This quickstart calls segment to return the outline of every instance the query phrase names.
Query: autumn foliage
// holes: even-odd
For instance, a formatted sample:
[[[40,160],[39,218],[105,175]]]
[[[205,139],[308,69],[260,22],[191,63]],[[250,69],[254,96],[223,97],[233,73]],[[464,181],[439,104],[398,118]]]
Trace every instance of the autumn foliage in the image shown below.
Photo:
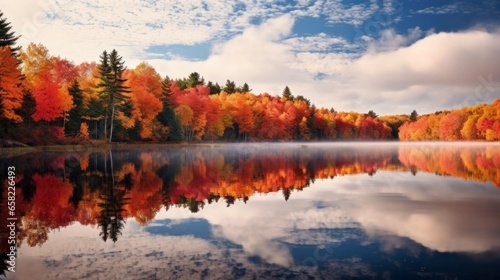
[[[10,48],[6,47],[0,47],[0,113],[0,119],[3,118],[18,123],[22,121],[22,117],[17,114],[15,110],[21,107],[23,94],[22,91],[20,78],[21,76],[21,72],[17,65],[17,61],[12,55]]]
[[[447,141],[466,140],[475,140],[500,141],[500,99],[497,100],[491,104],[482,104],[470,107],[466,107],[456,110],[421,116],[415,122],[407,122],[400,127],[399,136],[400,140],[443,140]]]

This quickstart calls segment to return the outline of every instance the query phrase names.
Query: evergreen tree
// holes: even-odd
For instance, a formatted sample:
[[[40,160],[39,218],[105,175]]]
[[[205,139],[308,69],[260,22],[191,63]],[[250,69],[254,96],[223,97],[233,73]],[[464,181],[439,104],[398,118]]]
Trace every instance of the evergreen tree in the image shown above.
[[[187,79],[185,78],[183,79],[176,79],[175,82],[180,89],[182,90],[187,89]]]
[[[101,100],[105,100],[105,103],[108,103],[108,99],[110,98],[110,89],[112,85],[111,76],[111,68],[109,64],[109,56],[106,50],[100,55],[100,64],[98,68],[99,77],[101,81],[96,85],[100,89],[98,92]],[[104,115],[104,132],[103,139],[106,139],[107,135],[108,108],[108,104],[103,104],[105,108]]]
[[[117,105],[121,102],[131,97],[127,94],[130,93],[129,87],[124,85],[127,80],[122,78],[122,75],[126,68],[125,67],[121,55],[120,57],[115,49],[110,54],[104,51],[100,57],[100,64],[98,69],[101,82],[97,85],[100,89],[99,93],[104,100],[106,108],[104,117],[105,121],[105,126],[104,135],[106,138],[107,126],[107,120],[110,116],[110,124],[109,141],[111,144],[113,133],[114,117]]]
[[[83,105],[83,92],[80,88],[79,82],[75,79],[72,85],[68,90],[69,94],[72,96],[73,100],[74,107],[69,111],[69,119],[67,124],[65,128],[66,130],[66,134],[76,135],[80,130],[81,122],[82,124],[81,118],[83,115],[84,110]]]
[[[15,33],[10,31],[12,27],[10,22],[7,22],[6,18],[3,18],[3,14],[4,13],[0,12],[0,47],[4,47],[6,46],[10,48],[13,56],[17,58],[18,54],[17,52],[20,50],[20,46],[15,46],[16,43],[20,36],[15,36]]]
[[[193,88],[197,86],[198,85],[204,85],[205,83],[204,78],[202,77],[200,77],[199,73],[195,72],[194,72],[189,75],[187,80],[186,83],[187,88]]]
[[[172,107],[167,103],[163,101],[163,110],[156,117],[159,122],[163,125],[169,127],[169,133],[166,139],[161,139],[163,140],[170,141],[179,142],[183,140],[183,131],[180,119],[175,113]]]
[[[105,111],[104,106],[104,102],[99,98],[91,98],[88,103],[88,109],[85,114],[84,118],[88,120],[93,121],[93,127],[89,127],[89,133],[93,136],[92,138],[96,139],[100,138],[100,134],[99,130],[101,125],[98,123],[103,119],[103,115]]]
[[[287,100],[293,100],[294,98],[288,86],[285,86],[285,87],[282,94],[282,98],[286,99]]]
[[[412,121],[416,121],[418,116],[418,112],[417,114],[416,110],[414,110],[411,112],[410,119]]]
[[[371,110],[364,116],[369,116],[373,118],[377,118],[379,116],[372,110]]]
[[[32,91],[26,90],[25,89],[23,96],[22,104],[21,107],[17,109],[16,113],[22,117],[23,121],[23,126],[30,126],[33,121],[32,116],[35,112],[36,105],[36,101],[34,97],[31,92]]]
[[[162,88],[162,98],[165,99],[169,99],[171,94],[171,90],[170,89],[173,82],[168,76],[164,76],[166,77],[162,80],[161,90]]]
[[[236,86],[234,81],[230,81],[229,78],[226,82],[226,84],[224,88],[223,89],[226,93],[231,94],[235,93],[236,91]]]
[[[242,92],[245,93],[247,93],[252,91],[252,89],[250,89],[248,84],[246,83],[245,82],[242,88]]]
[[[175,113],[174,113],[174,117],[170,123],[169,124],[170,131],[167,139],[168,141],[179,142],[184,140],[183,131],[181,121],[179,116],[175,115]],[[174,112],[173,110],[171,111]]]
[[[210,89],[210,94],[219,94],[221,92],[221,88],[219,84],[217,83],[215,83],[215,86],[210,80],[207,84],[207,85]]]
[[[307,125],[311,133],[311,135],[310,139],[316,139],[318,136],[318,132],[314,124],[315,120],[316,107],[313,105],[310,110],[310,114],[307,120]]]
[[[157,115],[156,119],[163,125],[169,127],[169,133],[166,139],[161,139],[164,141],[170,141],[179,142],[183,140],[183,131],[180,119],[175,113],[170,98],[171,93],[170,90],[170,86],[172,82],[167,76],[162,82],[162,102],[163,108],[161,112]]]

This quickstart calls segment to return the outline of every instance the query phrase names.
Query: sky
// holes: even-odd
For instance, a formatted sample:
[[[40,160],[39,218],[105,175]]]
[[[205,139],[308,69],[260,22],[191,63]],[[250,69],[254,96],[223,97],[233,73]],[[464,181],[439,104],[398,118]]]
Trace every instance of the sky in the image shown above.
[[[489,103],[500,97],[500,1],[492,0],[458,1],[438,0],[403,1],[399,0],[299,0],[295,1],[285,0],[185,0],[181,1],[123,0],[94,1],[86,0],[26,0],[20,1],[0,0],[0,9],[20,37],[19,44],[25,46],[31,42],[44,44],[52,55],[65,58],[76,63],[98,61],[101,51],[116,49],[126,62],[127,67],[133,68],[142,61],[147,61],[163,76],[180,79],[196,71],[206,79],[224,85],[227,79],[235,81],[238,86],[248,82],[254,94],[267,93],[280,96],[285,86],[289,86],[293,94],[305,96],[318,107],[333,108],[338,111],[368,112],[373,109],[378,115],[408,113],[414,110],[421,114],[483,103]]]

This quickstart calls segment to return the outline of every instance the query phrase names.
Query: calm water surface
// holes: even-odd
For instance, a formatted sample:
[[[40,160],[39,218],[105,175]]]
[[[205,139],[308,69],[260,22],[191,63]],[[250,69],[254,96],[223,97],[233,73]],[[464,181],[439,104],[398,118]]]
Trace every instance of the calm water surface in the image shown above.
[[[8,166],[16,166],[16,205],[18,248],[15,273],[5,271],[7,279],[321,279],[500,279],[500,144],[400,143],[337,143],[333,144],[228,144],[197,148],[33,153],[14,156],[0,155],[0,165],[3,175]],[[1,178],[3,187],[0,214],[3,225],[7,218],[7,179]],[[2,227],[1,251],[6,258],[8,229]]]

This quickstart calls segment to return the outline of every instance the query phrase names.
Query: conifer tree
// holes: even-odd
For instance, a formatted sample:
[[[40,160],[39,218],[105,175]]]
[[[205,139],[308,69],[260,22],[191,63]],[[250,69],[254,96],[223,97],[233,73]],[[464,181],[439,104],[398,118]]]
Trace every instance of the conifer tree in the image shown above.
[[[75,79],[72,85],[68,90],[69,94],[72,96],[73,100],[74,107],[69,111],[69,118],[68,123],[66,127],[66,134],[76,134],[80,129],[81,122],[81,118],[83,114],[83,93],[77,80]]]
[[[7,22],[6,18],[3,18],[3,14],[0,10],[0,47],[4,47],[6,46],[10,48],[13,56],[17,58],[18,54],[16,53],[20,50],[20,46],[15,47],[17,40],[21,37],[19,36],[15,36],[14,32],[10,31],[12,27],[10,22]]]
[[[287,100],[293,100],[294,97],[293,96],[288,86],[285,86],[285,87],[282,94],[282,98],[286,99]]]
[[[171,94],[170,87],[173,81],[172,82],[167,75],[162,82],[162,103],[163,107],[162,112],[159,113],[156,118],[163,125],[169,127],[169,132],[167,138],[163,140],[178,142],[183,141],[183,131],[179,116],[176,115],[171,102],[170,97]]]
[[[117,105],[129,98],[128,92],[130,93],[129,87],[124,85],[127,80],[122,78],[122,75],[126,68],[121,56],[120,57],[115,49],[110,54],[104,51],[100,57],[100,64],[98,70],[101,81],[98,85],[100,95],[104,99],[106,106],[104,120],[105,118],[105,127],[104,136],[106,139],[107,125],[107,120],[110,116],[110,123],[109,142],[111,143],[113,135],[114,116],[116,112]]]
[[[247,93],[252,91],[252,89],[250,89],[248,84],[246,83],[245,82],[242,88],[242,92],[245,93]]]
[[[204,85],[205,83],[205,81],[203,77],[200,77],[199,73],[195,72],[191,73],[186,81],[186,87],[189,88],[194,88],[198,85]]]
[[[416,121],[418,116],[418,114],[416,110],[414,110],[411,112],[410,119],[412,121]]]
[[[210,95],[215,94],[219,94],[221,92],[221,88],[219,84],[217,83],[213,84],[210,80],[207,84],[207,87],[211,88],[210,89]]]
[[[231,94],[235,93],[236,91],[236,86],[234,81],[227,80],[225,87],[223,89],[226,93]]]

